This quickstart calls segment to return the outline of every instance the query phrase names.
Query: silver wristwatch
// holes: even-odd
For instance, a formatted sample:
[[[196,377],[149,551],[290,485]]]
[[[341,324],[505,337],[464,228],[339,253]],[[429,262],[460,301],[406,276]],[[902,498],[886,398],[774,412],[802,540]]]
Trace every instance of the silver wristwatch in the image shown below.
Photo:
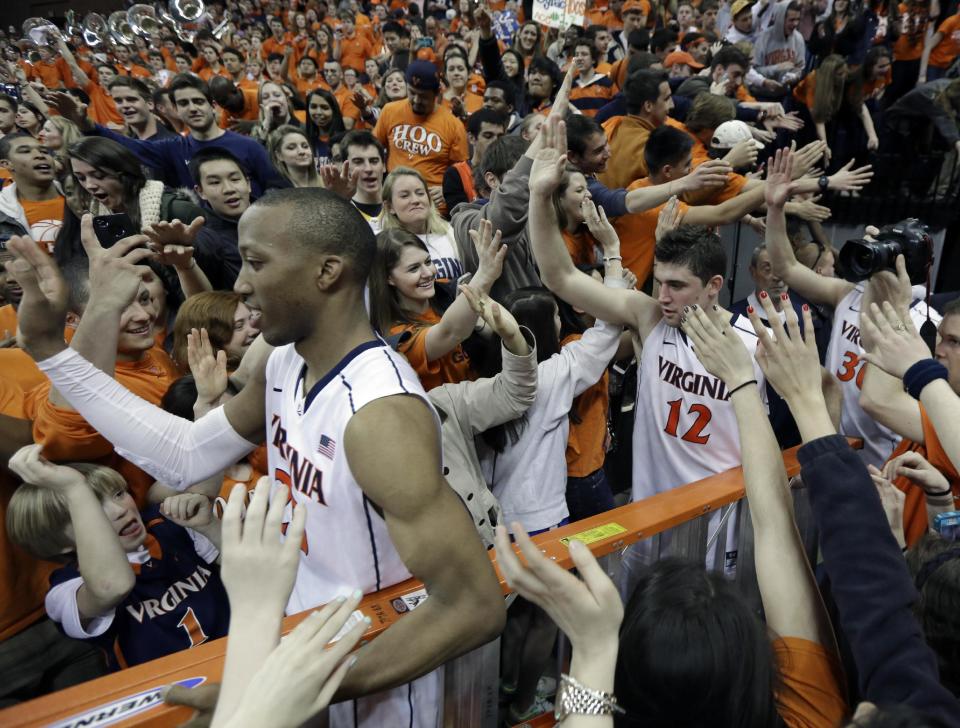
[[[571,715],[606,715],[621,714],[625,712],[617,703],[615,696],[611,693],[588,688],[566,674],[561,674],[561,685],[555,705],[554,716],[559,722]]]

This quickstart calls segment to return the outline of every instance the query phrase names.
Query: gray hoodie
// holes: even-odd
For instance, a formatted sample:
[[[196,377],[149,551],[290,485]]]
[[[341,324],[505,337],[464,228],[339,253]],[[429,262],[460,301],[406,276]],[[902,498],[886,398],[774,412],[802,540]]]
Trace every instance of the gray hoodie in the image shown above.
[[[805,42],[799,31],[794,30],[789,37],[784,37],[784,24],[790,0],[782,0],[773,7],[773,17],[771,25],[759,33],[754,48],[754,64],[757,71],[764,76],[780,82],[787,71],[774,69],[779,64],[790,61],[801,73],[806,60]]]

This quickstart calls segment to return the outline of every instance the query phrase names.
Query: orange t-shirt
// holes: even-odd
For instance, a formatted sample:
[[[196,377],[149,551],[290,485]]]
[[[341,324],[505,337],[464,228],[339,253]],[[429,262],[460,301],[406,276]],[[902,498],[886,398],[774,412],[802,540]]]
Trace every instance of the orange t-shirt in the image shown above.
[[[119,65],[115,65],[118,74],[122,76],[129,76],[137,78],[149,79],[152,75],[152,72],[143,67],[132,63],[129,69],[124,68]]]
[[[11,347],[0,349],[0,378],[18,387],[22,392],[26,393],[47,381],[46,376],[41,372],[32,358],[20,348]]]
[[[622,266],[632,271],[641,283],[645,282],[652,272],[656,240],[655,233],[659,214],[666,202],[656,207],[636,213],[627,214],[614,220],[613,224],[621,242]],[[643,178],[627,186],[628,191],[653,185],[649,178]],[[679,205],[680,213],[685,214],[690,206],[681,201]]]
[[[289,34],[286,34],[282,41],[278,41],[272,36],[264,41],[261,45],[261,55],[264,60],[272,53],[284,54],[287,47],[297,50]]]
[[[28,392],[25,402],[25,412],[34,422],[33,434],[36,442],[44,444],[44,457],[54,461],[76,460],[93,461],[113,467],[124,476],[140,509],[146,504],[146,494],[154,479],[114,453],[114,446],[92,428],[77,411],[54,406],[49,399],[50,385],[48,381]],[[158,404],[171,383],[180,376],[175,365],[163,350],[153,347],[138,362],[118,362],[115,371],[115,379],[134,394],[154,404]]]
[[[561,233],[572,261],[577,266],[594,265],[597,261],[596,247],[597,243],[591,234],[582,227],[573,233],[563,229]]]
[[[774,640],[772,644],[780,671],[781,683],[775,697],[779,715],[789,728],[829,728],[843,724],[848,709],[844,695],[845,679],[839,658],[817,643],[796,637],[786,637]]]
[[[220,124],[221,128],[229,128],[230,124],[237,120],[257,121],[259,118],[259,84],[249,88],[238,86],[244,98],[244,107],[241,113],[234,115],[226,109],[221,107],[220,120]]]
[[[903,439],[891,455],[892,459],[908,451],[914,451],[923,456],[947,478],[953,491],[954,501],[954,509],[960,510],[960,474],[945,452],[934,428],[927,415],[924,407],[920,404],[920,413],[925,443],[921,444],[909,440]],[[906,494],[903,512],[903,526],[906,545],[912,547],[929,529],[925,492],[922,488],[906,477],[898,477],[892,483]]]
[[[928,65],[932,67],[943,69],[949,67],[960,51],[960,12],[945,20],[937,30],[943,37],[939,43],[931,50]]]
[[[373,42],[367,37],[362,35],[357,31],[352,38],[342,38],[340,42],[340,63],[343,68],[352,68],[361,74],[364,70],[364,65],[367,58],[373,57],[374,53]]]
[[[918,12],[913,12],[911,7],[902,2],[899,6],[900,16],[900,34],[893,47],[893,61],[902,61],[917,60],[922,57],[925,41],[926,31],[930,21],[927,9],[923,8]]]
[[[468,357],[460,345],[441,357],[429,362],[426,353],[426,335],[429,328],[440,322],[440,316],[429,307],[427,311],[416,324],[400,323],[391,326],[390,336],[409,331],[410,336],[400,343],[398,349],[407,359],[419,377],[424,389],[428,391],[443,384],[475,379]]]
[[[816,87],[816,71],[811,71],[808,75],[801,80],[793,90],[793,98],[798,102],[806,106],[808,110],[813,110]]]
[[[48,587],[49,574],[58,567],[55,563],[35,559],[9,541],[6,531],[6,517],[8,505],[18,483],[5,469],[0,469],[0,642],[5,641],[40,619],[44,613],[44,600]],[[23,419],[23,393],[17,388],[0,377],[0,415]]]
[[[42,61],[36,64],[31,64],[28,76],[32,79],[40,80],[47,89],[55,89],[60,87],[63,79],[58,65],[54,59],[50,61]]]
[[[31,237],[47,252],[52,254],[57,235],[62,225],[64,214],[64,197],[58,196],[50,200],[40,201],[31,201],[23,199],[19,199],[30,227]]]
[[[602,126],[608,139],[611,155],[604,172],[598,175],[598,179],[610,189],[624,188],[639,179],[648,175],[644,154],[645,146],[650,134],[656,127],[644,120],[634,116],[619,116],[608,119]],[[682,130],[682,124],[669,116],[665,123]]]
[[[466,160],[469,154],[466,131],[462,123],[445,108],[439,107],[427,117],[414,115],[409,100],[403,99],[385,105],[374,129],[373,134],[388,151],[387,168],[389,172],[399,166],[413,167],[423,175],[429,186],[440,186],[447,167],[456,162]]]
[[[609,406],[609,374],[605,371],[600,380],[580,394],[574,401],[574,413],[578,421],[571,417],[566,451],[567,473],[569,477],[584,477],[603,467],[605,456],[605,445],[607,437],[607,414]],[[581,338],[581,334],[572,334],[562,340],[562,347]]]
[[[102,125],[106,125],[110,123],[121,125],[124,121],[117,109],[114,101],[107,90],[91,79],[84,89],[90,98],[88,113],[91,119]]]
[[[2,340],[16,335],[17,323],[17,312],[11,303],[0,307],[0,340]]]
[[[467,114],[471,114],[483,107],[483,97],[474,93],[467,89],[464,94],[460,99]],[[443,98],[441,102],[445,109],[452,110],[453,99]]]

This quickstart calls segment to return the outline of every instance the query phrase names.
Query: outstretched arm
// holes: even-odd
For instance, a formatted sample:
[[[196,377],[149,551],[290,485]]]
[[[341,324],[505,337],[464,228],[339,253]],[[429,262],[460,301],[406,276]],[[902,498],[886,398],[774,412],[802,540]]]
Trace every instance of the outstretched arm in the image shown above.
[[[361,408],[349,421],[345,435],[346,455],[350,469],[364,493],[384,519],[391,538],[408,570],[425,584],[430,597],[412,613],[359,651],[357,668],[350,671],[337,697],[344,699],[385,689],[411,680],[500,634],[506,616],[496,577],[478,535],[459,499],[442,478],[439,433],[429,408],[417,397],[401,395],[378,399]],[[371,444],[376,443],[380,457],[369,458]]]
[[[561,181],[566,158],[566,145],[565,124],[559,119],[548,118],[541,129],[543,144],[535,159],[530,178],[529,232],[531,244],[544,284],[564,300],[595,317],[611,323],[624,325],[637,330],[645,337],[660,317],[659,307],[653,299],[636,291],[613,290],[580,271],[574,266],[564,243],[550,197]],[[619,257],[619,241],[611,226],[608,233],[601,242],[604,248],[604,257],[616,261]]]
[[[454,302],[444,313],[439,323],[429,328],[425,335],[425,346],[427,361],[434,361],[453,350],[471,334],[477,321],[477,316],[471,307],[469,299],[459,295]],[[479,267],[468,285],[479,295],[487,295],[493,285],[500,276],[507,250],[506,246],[500,244],[501,237],[499,231],[493,233],[491,223],[487,220],[481,220],[479,230],[468,231],[478,253]]]
[[[766,241],[775,273],[787,283],[789,287],[815,303],[828,304],[835,307],[855,286],[851,283],[840,279],[823,277],[800,263],[797,259],[787,236],[784,206],[793,192],[792,173],[792,154],[790,150],[780,149],[770,162],[765,195],[767,211]]]
[[[707,313],[700,307],[686,313],[683,329],[694,343],[694,350],[708,371],[721,378],[732,393],[730,400],[736,415],[740,439],[744,481],[754,531],[756,572],[767,624],[780,637],[799,637],[836,650],[830,623],[794,521],[793,504],[781,455],[757,385],[740,386],[755,379],[754,370],[747,350],[721,311]],[[792,308],[786,306],[790,337],[780,325],[775,341],[788,355],[802,361],[801,371],[810,387],[820,388],[819,360],[812,334],[805,343],[800,337],[796,316]],[[806,331],[814,331],[808,313],[805,317]],[[777,325],[781,321],[773,312]]]

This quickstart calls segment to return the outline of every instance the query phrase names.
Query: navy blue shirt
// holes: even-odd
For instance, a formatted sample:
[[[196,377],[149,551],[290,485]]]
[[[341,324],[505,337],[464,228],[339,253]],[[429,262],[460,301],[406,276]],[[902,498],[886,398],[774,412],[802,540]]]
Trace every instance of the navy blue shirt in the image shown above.
[[[148,534],[145,544],[151,558],[143,564],[130,564],[136,572],[134,588],[116,608],[112,623],[103,634],[86,640],[103,650],[112,669],[119,669],[162,657],[227,635],[230,615],[228,598],[220,577],[219,566],[207,562],[197,554],[193,541],[185,529],[161,516],[157,506],[150,506],[141,515]],[[76,562],[53,572],[50,577],[51,587],[81,576]]]
[[[261,196],[267,189],[288,186],[272,165],[264,147],[252,138],[230,131],[213,140],[201,141],[190,135],[141,140],[131,138],[96,124],[94,134],[114,140],[133,152],[144,165],[154,170],[157,178],[165,182],[168,186],[193,188],[194,183],[189,171],[188,164],[193,155],[202,149],[210,147],[222,148],[232,153],[246,168],[250,175],[253,199]]]

